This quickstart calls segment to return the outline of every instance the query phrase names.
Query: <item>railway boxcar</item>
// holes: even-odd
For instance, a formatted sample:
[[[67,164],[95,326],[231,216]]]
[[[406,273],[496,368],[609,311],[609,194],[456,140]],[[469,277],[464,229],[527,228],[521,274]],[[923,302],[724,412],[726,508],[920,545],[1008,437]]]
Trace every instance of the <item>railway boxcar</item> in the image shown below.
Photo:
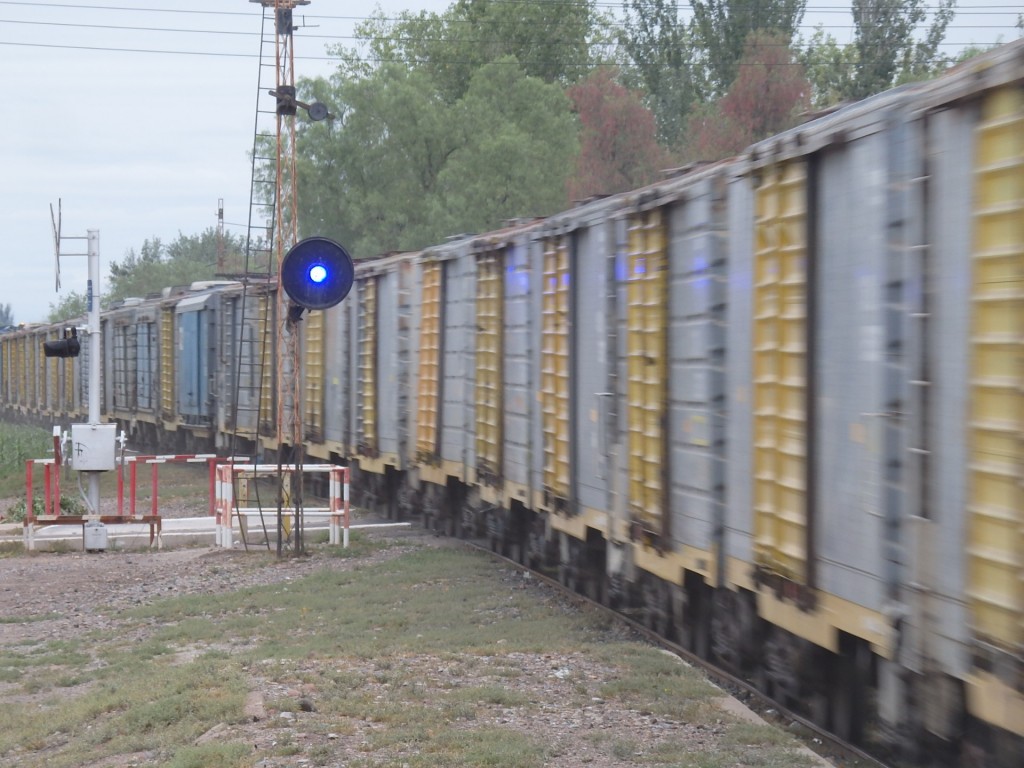
[[[175,361],[176,409],[180,427],[184,427],[197,433],[201,432],[208,433],[215,423],[213,388],[213,372],[217,363],[216,348],[216,320],[220,305],[218,292],[202,292],[181,298],[175,305],[176,357]]]
[[[306,400],[306,428],[309,453],[330,461],[344,457],[351,461],[359,479],[360,501],[395,516],[401,473],[408,469],[408,438],[411,420],[409,400],[413,338],[412,297],[417,288],[415,254],[394,254],[356,262],[354,286],[344,302],[323,314],[322,322],[310,317],[305,326],[303,388]]]
[[[533,335],[536,282],[532,277],[537,246],[534,221],[511,222],[504,230],[474,238],[472,249],[476,260],[475,321],[475,373],[473,386],[475,458],[474,474],[480,499],[462,509],[472,516],[461,525],[479,531],[484,528],[493,545],[525,562],[531,549],[530,536],[536,532],[537,524],[531,418],[538,405],[534,378],[536,341]]]
[[[424,513],[431,522],[451,531],[460,526],[466,489],[476,486],[473,388],[475,380],[475,341],[476,261],[472,246],[472,236],[462,235],[447,243],[424,251],[419,257],[419,319],[414,431],[415,439],[409,443],[415,468],[414,483],[426,483],[421,488]]]
[[[106,408],[111,417],[123,423],[129,436],[137,439],[144,432],[146,442],[154,442],[158,412],[159,352],[159,298],[124,300],[119,306],[104,313],[103,329],[105,352],[111,384],[106,393]]]
[[[325,370],[323,386],[324,394],[323,430],[324,448],[328,459],[353,456],[352,424],[351,393],[355,385],[352,361],[352,304],[358,296],[358,291],[354,296],[351,291],[345,301],[324,312],[325,324],[324,364]],[[359,267],[358,261],[356,265],[358,275]]]
[[[734,184],[734,198],[753,212],[753,248],[731,247],[736,290],[730,292],[729,537],[733,594],[755,596],[763,656],[753,660],[773,688],[804,701],[822,698],[822,715],[843,733],[861,732],[869,682],[876,685],[880,719],[899,739],[928,733],[944,743],[970,738],[995,746],[993,759],[1018,765],[1024,733],[1021,654],[1022,578],[1019,537],[1022,509],[1020,404],[1019,345],[1024,319],[1020,312],[1022,228],[1021,61],[1018,45],[931,83],[883,94],[752,148]],[[748,615],[729,602],[733,624]]]
[[[414,261],[405,254],[360,262],[353,291],[354,296],[349,308],[349,319],[352,323],[351,341],[352,403],[354,450],[361,471],[379,475],[404,469],[409,425],[408,387],[412,338],[410,298],[415,271]]]
[[[169,290],[160,305],[159,345],[159,403],[165,431],[174,434],[173,439],[165,441],[167,447],[190,452],[205,450],[224,444],[227,437],[222,430],[234,413],[233,400],[225,395],[235,363],[236,347],[225,347],[225,341],[233,341],[235,336],[224,331],[224,324],[235,319],[231,312],[233,306],[225,304],[224,297],[236,293],[241,286],[228,280],[192,283],[187,291]]]
[[[1024,41],[981,55],[933,82],[911,85],[850,105],[753,146],[739,158],[685,170],[643,189],[589,202],[558,215],[356,265],[356,287],[341,306],[305,317],[296,360],[276,348],[277,297],[271,286],[208,285],[105,313],[107,415],[154,425],[156,439],[182,448],[232,445],[239,435],[255,448],[277,448],[277,406],[301,412],[309,455],[358,463],[366,500],[406,513],[421,507],[430,524],[464,535],[483,535],[519,559],[554,571],[577,589],[627,610],[852,738],[876,732],[911,751],[930,746],[966,763],[1019,767],[1024,754]],[[0,397],[8,414],[79,417],[88,396],[88,344],[76,361],[46,360],[40,346],[61,332],[53,325],[6,332],[0,339]],[[302,375],[298,392],[276,392],[277,372]]]
[[[4,362],[0,374],[0,408],[12,417],[54,421],[77,416],[81,411],[82,386],[80,373],[81,367],[80,358],[44,357],[43,343],[62,339],[65,329],[76,323],[70,322],[59,324],[35,324],[7,330],[0,337],[0,356]]]

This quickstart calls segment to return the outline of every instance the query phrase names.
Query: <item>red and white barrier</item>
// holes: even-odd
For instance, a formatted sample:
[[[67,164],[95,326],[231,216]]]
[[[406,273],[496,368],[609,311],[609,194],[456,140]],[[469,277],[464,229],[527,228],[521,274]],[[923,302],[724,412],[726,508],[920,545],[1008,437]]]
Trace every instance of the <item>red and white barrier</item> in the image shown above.
[[[329,516],[329,543],[349,546],[350,510],[350,471],[348,467],[326,464],[307,464],[298,469],[293,465],[261,464],[236,464],[218,464],[216,468],[214,513],[216,518],[215,542],[218,547],[232,548],[234,544],[234,517],[263,514],[262,507],[237,507],[234,495],[237,480],[243,477],[252,477],[277,475],[279,471],[290,475],[298,471],[305,473],[329,473],[329,507],[303,507],[303,516]],[[293,506],[282,509],[283,514],[293,518],[297,512]]]

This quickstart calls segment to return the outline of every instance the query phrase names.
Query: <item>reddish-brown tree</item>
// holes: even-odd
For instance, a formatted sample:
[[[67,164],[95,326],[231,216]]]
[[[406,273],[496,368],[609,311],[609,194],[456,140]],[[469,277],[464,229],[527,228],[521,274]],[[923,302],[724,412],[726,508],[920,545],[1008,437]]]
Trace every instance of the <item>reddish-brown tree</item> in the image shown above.
[[[697,113],[690,119],[688,156],[694,159],[714,160],[740,152],[750,144],[791,127],[795,124],[798,114],[809,107],[811,88],[802,66],[796,62],[786,41],[780,37],[754,32],[748,39],[744,55],[739,64],[737,76],[727,94],[718,101]]]
[[[657,179],[659,171],[670,164],[668,153],[657,143],[655,116],[643,104],[639,95],[617,83],[617,71],[612,68],[600,68],[567,91],[580,122],[580,152],[575,171],[566,184],[570,199],[581,200],[595,195],[612,194],[641,186]]]

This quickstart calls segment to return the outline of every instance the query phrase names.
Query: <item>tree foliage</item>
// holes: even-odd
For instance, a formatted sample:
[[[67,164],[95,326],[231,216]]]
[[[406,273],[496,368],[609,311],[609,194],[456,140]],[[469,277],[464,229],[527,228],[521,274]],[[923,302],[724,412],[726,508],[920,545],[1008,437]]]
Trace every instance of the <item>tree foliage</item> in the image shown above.
[[[106,302],[130,297],[142,297],[168,286],[189,284],[195,281],[215,279],[218,269],[218,255],[224,256],[231,265],[239,263],[243,245],[240,239],[226,233],[221,241],[212,226],[199,235],[180,235],[167,246],[157,237],[145,240],[138,252],[131,248],[123,260],[111,262],[109,280],[103,297]]]
[[[804,111],[809,104],[810,84],[782,38],[767,33],[753,33],[748,40],[743,57],[738,62],[736,79],[725,96],[694,115],[690,124],[691,145],[690,154],[693,159],[714,160],[740,152],[750,144],[792,127],[799,112]]]
[[[819,25],[809,40],[801,43],[799,57],[812,84],[812,103],[818,107],[830,106],[845,100],[861,99],[901,83],[928,78],[941,72],[954,63],[974,55],[978,49],[967,49],[954,60],[940,55],[939,49],[954,14],[955,0],[940,0],[930,24],[926,24],[929,6],[922,0],[852,0],[852,10],[855,27],[854,41],[848,45],[841,45]],[[919,40],[918,29],[926,30]]]
[[[438,206],[437,177],[454,148],[454,117],[425,74],[396,63],[386,63],[365,76],[335,76],[331,84],[321,81],[313,84],[320,97],[341,115],[329,132],[316,125],[305,126],[299,135],[300,167],[299,197],[303,232],[316,232],[341,241],[358,257],[425,244],[442,231],[436,219],[444,213]]]
[[[668,152],[657,143],[657,131],[653,113],[643,105],[640,94],[627,89],[616,81],[617,72],[611,68],[599,68],[585,80],[569,89],[568,93],[580,122],[580,151],[573,176],[569,180],[568,191],[571,199],[584,199],[595,195],[617,193],[652,182],[670,162]]]
[[[463,94],[449,104],[449,92],[432,77],[428,69],[391,61],[372,68],[360,65],[342,67],[329,82],[320,80],[303,86],[329,104],[340,117],[329,131],[310,125],[299,131],[301,228],[337,238],[358,258],[395,250],[412,249],[439,242],[452,233],[489,229],[514,216],[551,214],[565,204],[565,184],[578,149],[577,130],[563,86],[529,75],[514,56],[505,56],[475,70]]]
[[[701,101],[705,87],[694,61],[694,48],[689,29],[680,19],[677,0],[627,0],[624,4],[625,11],[619,41],[624,57],[624,73],[628,81],[646,92],[646,103],[656,117],[659,140],[669,148],[679,147],[683,140],[687,114]]]
[[[484,231],[500,224],[502,220],[522,216],[541,216],[556,212],[566,205],[565,184],[579,149],[576,125],[572,116],[568,97],[560,86],[525,75],[514,58],[508,57],[483,66],[475,75],[465,96],[455,110],[457,148],[451,155],[438,176],[440,199],[451,220],[448,233],[463,231]]]
[[[935,15],[922,40],[915,40],[914,31],[926,21],[929,7],[924,0],[852,0],[852,10],[855,28],[853,44],[858,54],[855,80],[851,97],[862,98],[890,87],[898,82],[924,78],[933,73],[937,65],[943,68],[947,62],[938,59],[938,46],[944,38],[946,29],[954,14],[955,0],[939,0]]]
[[[920,41],[913,38],[924,0],[851,0],[860,16],[859,38],[843,47],[820,28],[805,47],[792,41],[807,0],[694,0],[692,20],[684,21],[679,0],[626,0],[618,29],[596,11],[597,1],[543,3],[500,0],[455,0],[443,14],[406,12],[390,19],[380,11],[358,27],[359,47],[335,49],[339,65],[332,78],[302,83],[303,97],[326,102],[337,117],[329,124],[300,123],[297,145],[301,234],[324,234],[345,243],[357,258],[440,243],[449,234],[498,227],[505,218],[549,214],[567,203],[567,193],[580,198],[642,184],[667,163],[667,154],[704,159],[740,151],[749,143],[790,125],[796,110],[829,104],[918,75],[933,63],[955,0],[942,0],[933,25]],[[608,39],[617,42],[618,77],[598,70]],[[660,149],[648,136],[652,113]],[[871,59],[880,50],[883,64]]]
[[[818,26],[806,44],[799,46],[797,57],[803,67],[811,86],[811,102],[813,106],[821,108],[837,104],[852,97],[855,90],[858,55],[856,47],[852,45],[840,45],[835,38],[825,32],[823,26]]]
[[[380,64],[394,63],[421,71],[434,83],[443,99],[452,105],[465,94],[476,72],[489,63],[511,56],[517,60],[527,76],[538,78],[548,83],[570,83],[586,75],[594,63],[591,46],[603,31],[604,22],[595,10],[594,0],[579,2],[509,2],[501,0],[457,0],[443,14],[403,12],[394,22],[379,12],[357,30],[357,34],[368,42],[370,62]]]
[[[52,303],[48,304],[50,309],[47,319],[51,324],[84,317],[87,312],[87,298],[84,292],[71,291],[61,296],[56,304]]]
[[[751,33],[764,31],[782,38],[782,45],[787,46],[795,36],[804,15],[807,0],[693,0],[695,42],[703,52],[712,96],[724,94],[736,78],[739,61],[744,56],[745,44]]]

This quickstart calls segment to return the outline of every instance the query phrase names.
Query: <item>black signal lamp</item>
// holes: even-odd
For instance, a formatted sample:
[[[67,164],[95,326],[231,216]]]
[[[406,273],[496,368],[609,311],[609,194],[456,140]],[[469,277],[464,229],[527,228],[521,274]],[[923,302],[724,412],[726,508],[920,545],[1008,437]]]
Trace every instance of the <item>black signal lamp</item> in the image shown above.
[[[74,327],[64,329],[62,338],[57,340],[47,341],[43,343],[45,357],[57,357],[61,358],[76,357],[80,354],[80,344],[77,333],[77,329]]]
[[[291,316],[300,315],[303,310],[320,310],[332,307],[341,302],[348,294],[354,282],[354,265],[351,257],[342,245],[324,237],[310,237],[301,241],[291,248],[283,259],[281,269],[281,284],[297,309]]]

